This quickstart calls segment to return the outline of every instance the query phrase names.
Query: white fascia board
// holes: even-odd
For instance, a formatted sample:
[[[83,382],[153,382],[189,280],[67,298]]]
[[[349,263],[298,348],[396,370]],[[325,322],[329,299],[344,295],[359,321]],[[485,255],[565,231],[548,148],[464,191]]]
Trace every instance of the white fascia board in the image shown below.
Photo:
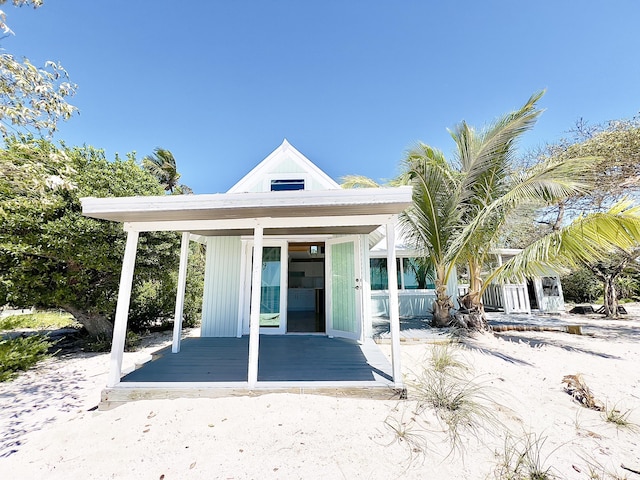
[[[304,217],[286,217],[276,218],[270,217],[210,220],[184,220],[137,222],[125,222],[123,230],[140,232],[155,231],[232,230],[252,229],[259,225],[264,229],[330,227],[381,225],[393,219],[395,215],[391,214],[378,215],[336,216]]]
[[[235,210],[234,218],[241,218],[243,209],[265,209],[265,215],[270,215],[269,209],[298,208],[313,207],[370,206],[399,203],[409,205],[411,201],[411,187],[397,187],[393,188],[337,190],[267,192],[236,194],[219,194],[119,197],[98,198],[88,197],[81,198],[83,215],[96,218],[105,218],[117,221],[127,221],[126,215],[172,213],[184,213],[186,218],[195,218],[198,211]]]

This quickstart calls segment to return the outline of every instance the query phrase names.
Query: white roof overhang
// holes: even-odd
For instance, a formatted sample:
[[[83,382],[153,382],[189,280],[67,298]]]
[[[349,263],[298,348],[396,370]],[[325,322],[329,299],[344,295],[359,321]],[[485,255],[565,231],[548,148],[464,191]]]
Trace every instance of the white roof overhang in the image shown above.
[[[186,231],[201,235],[251,235],[255,226],[263,226],[265,235],[347,234],[370,233],[379,226],[387,223],[411,204],[412,196],[411,186],[394,188],[246,193],[230,193],[218,194],[97,198],[87,197],[81,199],[84,215],[92,218],[123,222],[127,231]]]

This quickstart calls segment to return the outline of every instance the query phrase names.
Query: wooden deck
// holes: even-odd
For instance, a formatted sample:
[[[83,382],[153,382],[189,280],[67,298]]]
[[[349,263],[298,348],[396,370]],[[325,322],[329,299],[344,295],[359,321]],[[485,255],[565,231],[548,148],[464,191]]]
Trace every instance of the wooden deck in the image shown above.
[[[151,361],[123,377],[117,386],[103,390],[101,409],[110,408],[124,402],[138,399],[251,395],[278,392],[313,393],[343,396],[359,396],[389,398],[401,396],[405,390],[394,387],[391,365],[375,343],[369,338],[363,345],[349,339],[331,338],[321,335],[261,335],[258,366],[258,384],[252,390],[248,386],[248,337],[234,338],[188,338],[182,341],[180,353],[173,354],[169,346],[155,353]]]

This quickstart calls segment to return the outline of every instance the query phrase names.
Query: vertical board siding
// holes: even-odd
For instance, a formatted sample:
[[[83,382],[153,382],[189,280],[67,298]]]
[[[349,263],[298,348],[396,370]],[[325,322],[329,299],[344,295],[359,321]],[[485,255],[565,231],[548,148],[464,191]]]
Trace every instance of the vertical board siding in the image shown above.
[[[354,257],[354,244],[350,242],[336,244],[331,246],[332,264],[332,288],[331,292],[332,298],[332,309],[333,329],[348,332],[354,332],[354,326],[351,321],[355,318],[356,308],[354,290],[355,286]]]
[[[207,241],[206,263],[201,336],[206,337],[232,337],[237,335],[238,309],[240,290],[240,279],[241,245],[240,237],[209,237]]]
[[[307,173],[299,164],[289,157],[285,158],[276,166],[270,171],[268,173],[274,174],[281,173]]]

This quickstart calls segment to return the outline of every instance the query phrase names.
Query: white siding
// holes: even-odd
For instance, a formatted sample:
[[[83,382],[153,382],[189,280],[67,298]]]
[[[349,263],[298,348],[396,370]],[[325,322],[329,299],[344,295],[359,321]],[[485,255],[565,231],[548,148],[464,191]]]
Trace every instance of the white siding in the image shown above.
[[[201,334],[202,337],[231,337],[237,334],[238,311],[240,288],[241,237],[209,237],[207,241],[207,248]]]

